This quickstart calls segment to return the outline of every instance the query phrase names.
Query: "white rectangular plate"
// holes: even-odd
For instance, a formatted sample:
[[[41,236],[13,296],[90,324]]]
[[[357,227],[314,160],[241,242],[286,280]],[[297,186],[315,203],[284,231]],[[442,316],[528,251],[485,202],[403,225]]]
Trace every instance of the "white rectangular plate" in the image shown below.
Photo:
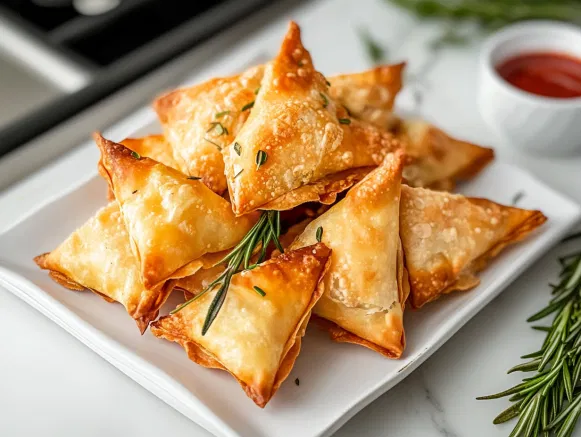
[[[78,184],[67,193],[61,193],[0,236],[0,285],[12,292],[46,315],[122,371],[169,404],[217,436],[312,436],[329,435],[362,408],[403,379],[426,359],[527,267],[563,236],[581,217],[579,207],[522,171],[502,163],[495,163],[474,181],[460,188],[462,192],[510,204],[517,191],[525,193],[518,206],[542,210],[550,218],[544,227],[524,242],[508,249],[481,274],[481,285],[469,292],[452,294],[416,312],[408,311],[405,316],[407,348],[401,360],[392,361],[359,346],[332,343],[323,332],[311,327],[307,333],[302,351],[287,381],[264,410],[259,409],[247,398],[234,379],[225,372],[203,368],[191,362],[179,346],[153,337],[148,331],[142,338],[121,305],[107,303],[92,293],[70,291],[60,287],[34,265],[32,258],[41,253],[52,250],[105,203],[106,184],[96,175]],[[301,381],[298,387],[293,381],[297,378]],[[151,124],[144,131],[155,129]]]

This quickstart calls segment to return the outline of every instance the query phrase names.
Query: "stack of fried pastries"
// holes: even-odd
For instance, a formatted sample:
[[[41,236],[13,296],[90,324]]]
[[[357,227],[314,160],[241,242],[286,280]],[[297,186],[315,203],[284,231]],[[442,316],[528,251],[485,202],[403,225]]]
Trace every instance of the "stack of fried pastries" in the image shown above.
[[[277,56],[268,63],[231,77],[213,79],[193,87],[171,91],[153,102],[164,133],[117,143],[94,134],[101,153],[98,169],[109,185],[109,202],[56,249],[34,259],[58,283],[73,290],[90,290],[107,300],[121,303],[143,333],[149,328],[155,336],[180,344],[196,364],[228,371],[257,405],[264,407],[288,375],[300,351],[301,341],[310,320],[327,330],[334,341],[359,344],[390,358],[400,358],[405,348],[403,313],[406,305],[417,308],[449,292],[474,288],[479,282],[476,275],[504,247],[523,238],[546,221],[544,214],[450,193],[457,182],[472,178],[494,158],[492,150],[453,138],[425,121],[401,119],[392,112],[395,97],[402,86],[403,64],[381,66],[361,73],[326,77],[316,70],[310,55],[301,42],[299,26],[292,22]],[[172,292],[181,294],[188,303],[159,318],[160,310]]]

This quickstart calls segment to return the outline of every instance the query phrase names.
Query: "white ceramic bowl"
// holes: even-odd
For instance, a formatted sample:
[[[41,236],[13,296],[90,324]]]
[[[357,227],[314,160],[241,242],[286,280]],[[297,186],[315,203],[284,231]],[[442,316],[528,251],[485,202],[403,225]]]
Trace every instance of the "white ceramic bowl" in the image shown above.
[[[581,59],[581,29],[575,26],[557,22],[543,21],[529,21],[506,27],[491,36],[484,42],[480,56],[480,71],[478,101],[483,119],[508,143],[517,147],[546,155],[569,154],[581,150],[581,98],[569,98],[563,99],[543,97],[520,90],[503,79],[497,72],[495,67],[503,61],[519,54],[534,52],[556,52],[565,53]]]

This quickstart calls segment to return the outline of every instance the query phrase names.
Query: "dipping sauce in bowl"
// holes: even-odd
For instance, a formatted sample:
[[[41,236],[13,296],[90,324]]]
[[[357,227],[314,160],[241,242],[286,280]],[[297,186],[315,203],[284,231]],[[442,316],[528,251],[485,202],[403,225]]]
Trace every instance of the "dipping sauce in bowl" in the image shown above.
[[[567,54],[552,52],[535,52],[526,53],[508,58],[496,66],[497,73],[511,84],[520,89],[537,95],[554,98],[570,98],[581,97],[581,60]]]

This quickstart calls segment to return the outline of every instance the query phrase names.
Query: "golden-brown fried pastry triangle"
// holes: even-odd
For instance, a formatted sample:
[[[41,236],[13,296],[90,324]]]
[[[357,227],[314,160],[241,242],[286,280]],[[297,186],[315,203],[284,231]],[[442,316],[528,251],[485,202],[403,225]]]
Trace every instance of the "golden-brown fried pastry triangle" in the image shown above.
[[[335,103],[329,95],[326,80],[313,66],[311,56],[301,43],[299,26],[292,22],[279,53],[266,67],[260,90],[257,96],[251,113],[232,144],[223,150],[226,176],[234,212],[239,215],[258,209],[286,209],[304,202],[313,200],[313,193],[307,193],[306,198],[294,198],[292,203],[281,202],[281,196],[290,196],[289,192],[345,170],[378,165],[387,153],[398,148],[400,144],[389,134],[371,125],[351,119],[343,107]],[[324,197],[327,193],[323,188],[323,192],[317,190],[317,196]],[[284,208],[269,203],[274,201],[284,203]]]
[[[345,106],[350,113],[358,118],[369,122],[381,128],[391,130],[397,123],[398,119],[392,111],[396,96],[402,88],[404,63],[383,65],[359,73],[340,75],[329,77],[330,84],[329,93],[331,97]]]
[[[132,252],[128,235],[117,202],[111,202],[72,234],[54,251],[36,257],[35,261],[41,268],[50,270],[50,275],[57,283],[74,290],[88,289],[99,295],[108,301],[116,301],[122,304],[143,333],[151,320],[157,318],[158,312],[172,290],[173,280],[147,291],[142,282],[139,264]]]
[[[289,374],[300,351],[301,341],[313,307],[323,292],[320,280],[325,271],[330,251],[324,244],[318,244],[294,251],[289,251],[254,268],[234,275],[221,309],[206,335],[200,334],[209,308],[216,291],[210,291],[175,314],[162,318],[151,326],[155,336],[176,342],[183,346],[191,360],[206,367],[226,370],[235,377],[250,398],[260,407],[264,407]]]
[[[138,138],[127,138],[121,142],[122,145],[144,157],[150,158],[167,166],[180,171],[180,169],[173,156],[173,149],[166,139],[164,135],[149,135],[149,136]]]
[[[494,156],[493,150],[453,138],[434,126],[424,121],[416,119],[402,119],[393,114],[393,102],[402,85],[402,75],[404,64],[396,64],[376,67],[375,69],[355,74],[330,77],[331,86],[328,91],[334,99],[347,107],[353,116],[394,133],[401,141],[411,162],[404,170],[404,178],[409,185],[451,190],[457,182],[471,178],[493,160]]]
[[[501,205],[485,199],[471,198],[419,188],[402,187],[400,214],[400,231],[411,288],[411,304],[417,308],[445,293],[456,290],[467,290],[477,285],[480,281],[474,274],[483,269],[491,258],[498,254],[506,245],[520,240],[546,221],[546,217],[539,211],[527,210]]]
[[[203,264],[200,258],[205,255],[223,251],[236,245],[253,225],[256,217],[251,215],[236,219],[228,202],[205,186],[201,181],[191,179],[179,172],[150,159],[141,157],[122,145],[107,140],[96,133],[95,139],[101,151],[100,169],[113,190],[122,212],[136,257],[140,264],[145,288],[153,288],[171,278],[183,277],[193,273]]]
[[[172,149],[171,147],[163,135],[149,135],[149,136],[138,138],[127,138],[121,142],[124,146],[142,156],[150,158],[172,168],[179,170],[178,166],[173,158]],[[110,201],[116,200],[114,194],[109,186],[107,198]]]
[[[494,158],[494,150],[453,138],[434,126],[421,120],[411,119],[409,120],[401,120],[395,131],[397,136],[405,145],[406,154],[410,157],[412,162],[404,169],[404,178],[408,184],[418,187],[429,187],[433,189],[452,190],[457,182],[472,178],[491,162]]]
[[[172,146],[174,157],[181,171],[189,175],[201,177],[203,182],[216,193],[221,194],[227,187],[224,171],[224,164],[221,149],[231,143],[250,113],[251,104],[260,85],[263,76],[264,66],[257,66],[240,75],[224,78],[216,78],[193,87],[176,90],[158,98],[154,103],[154,107],[163,126],[165,134]]]
[[[400,152],[387,156],[381,166],[369,174],[347,193],[346,197],[326,212],[308,224],[305,230],[291,245],[291,249],[308,245],[316,241],[318,233],[322,240],[332,251],[329,270],[323,280],[325,293],[314,309],[314,314],[329,321],[327,325],[334,339],[363,345],[391,358],[397,358],[402,354],[405,344],[403,321],[403,311],[409,288],[403,265],[403,256],[399,234],[399,210],[403,156]]]

